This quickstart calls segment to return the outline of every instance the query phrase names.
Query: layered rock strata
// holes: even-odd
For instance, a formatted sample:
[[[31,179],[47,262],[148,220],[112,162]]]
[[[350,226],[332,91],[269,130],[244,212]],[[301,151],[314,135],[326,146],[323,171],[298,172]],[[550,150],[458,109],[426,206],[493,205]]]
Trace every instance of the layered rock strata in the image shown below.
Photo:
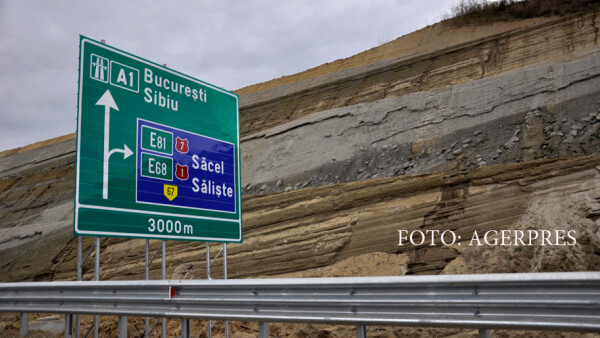
[[[228,252],[229,276],[235,278],[266,276],[311,276],[320,274],[318,268],[376,252],[398,257],[398,265],[383,265],[380,273],[393,275],[441,272],[467,249],[479,249],[478,245],[470,246],[474,230],[482,234],[489,230],[521,228],[543,229],[547,226],[577,229],[577,242],[584,246],[574,259],[576,263],[560,260],[544,265],[530,262],[522,267],[523,271],[547,271],[596,270],[600,268],[600,245],[598,241],[598,215],[600,196],[600,156],[559,160],[539,160],[522,163],[489,166],[452,174],[434,174],[388,178],[310,188],[281,193],[244,196],[244,244],[229,244]],[[4,273],[0,278],[5,281],[36,279],[67,280],[74,278],[76,255],[76,241],[70,233],[70,224],[65,220],[62,225],[31,240],[27,246],[5,247],[1,255]],[[102,279],[139,279],[143,277],[143,240],[102,239]],[[169,278],[204,278],[204,244],[173,241],[168,244]],[[398,230],[453,230],[461,239],[451,246],[442,245],[438,240],[435,246],[399,245]],[[528,223],[527,217],[541,217],[544,209],[556,215],[556,210],[563,210],[559,220],[570,220],[564,224],[557,223],[547,224],[540,219]],[[72,208],[65,201],[56,208],[65,219]],[[536,250],[533,246],[507,245],[503,250]],[[567,250],[564,246],[544,248],[544,255]],[[153,278],[159,277],[160,264],[152,266]],[[38,217],[40,223],[55,216],[41,213]],[[495,272],[505,271],[507,265],[498,265]],[[91,264],[85,277],[91,278]],[[159,245],[157,241],[152,244],[153,250]],[[49,189],[62,189],[59,184]],[[35,245],[37,250],[25,250]],[[536,211],[538,216],[527,216]],[[570,204],[561,206],[566,199]],[[220,270],[216,267],[215,277]]]
[[[244,164],[243,181],[248,192],[270,192],[285,189],[313,186],[406,174],[428,173],[544,158],[559,158],[598,154],[600,150],[600,99],[600,54],[595,53],[591,56],[580,60],[560,63],[544,63],[463,84],[319,112],[244,138],[242,155]]]
[[[253,134],[316,112],[392,97],[459,84],[502,73],[545,61],[556,61],[584,57],[598,46],[598,22],[597,13],[593,12],[548,20],[535,26],[522,27],[448,46],[446,42],[437,40],[443,48],[390,58],[364,65],[341,69],[337,71],[263,90],[254,93],[241,89],[244,94],[241,98],[241,126],[243,135]],[[332,64],[339,63],[344,63],[343,59]]]
[[[598,102],[600,59],[597,46],[596,14],[591,13],[543,21],[541,25],[517,29],[428,53],[393,58],[242,96],[241,116],[244,121],[242,149],[244,196],[244,244],[229,246],[231,277],[343,274],[332,267],[349,266],[362,259],[391,262],[369,272],[387,274],[458,272],[456,262],[466,246],[429,246],[414,248],[398,246],[397,230],[451,229],[467,239],[472,230],[525,228],[522,218],[540,219],[532,211],[574,195],[585,200],[585,207],[572,216],[582,220],[581,241],[587,247],[576,259],[584,263],[559,269],[597,269],[594,234],[599,132]],[[76,243],[71,234],[75,140],[67,138],[22,151],[8,151],[0,155],[0,261],[3,281],[74,279]],[[139,279],[142,275],[143,240],[102,239],[102,279]],[[175,278],[203,278],[203,243],[171,242],[169,246],[169,275]],[[557,266],[529,265],[530,270],[551,271]],[[152,266],[152,276],[157,278],[158,266]],[[546,185],[552,194],[540,193]]]

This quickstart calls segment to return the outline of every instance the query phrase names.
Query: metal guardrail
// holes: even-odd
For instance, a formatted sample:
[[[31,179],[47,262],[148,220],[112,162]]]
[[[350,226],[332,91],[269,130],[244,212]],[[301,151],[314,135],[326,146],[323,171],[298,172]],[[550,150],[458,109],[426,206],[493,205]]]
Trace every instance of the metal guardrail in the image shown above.
[[[130,316],[169,317],[187,319],[205,319],[239,321],[257,321],[262,323],[275,322],[302,322],[358,325],[358,332],[365,332],[365,325],[507,329],[600,331],[600,272],[578,272],[572,273],[498,274],[342,278],[207,280],[135,281],[8,283],[0,285],[0,312],[43,312]]]

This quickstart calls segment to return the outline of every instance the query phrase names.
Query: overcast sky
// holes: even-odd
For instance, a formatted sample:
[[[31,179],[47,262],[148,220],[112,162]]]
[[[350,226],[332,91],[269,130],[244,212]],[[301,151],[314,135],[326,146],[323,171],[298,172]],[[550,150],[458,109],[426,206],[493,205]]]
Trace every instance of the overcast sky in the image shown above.
[[[103,39],[110,45],[202,80],[230,90],[295,73],[363,51],[439,21],[442,14],[450,11],[453,0],[320,0],[300,1],[256,0],[116,1],[112,0],[96,1],[0,0],[0,151],[76,132],[77,79],[79,34],[98,40]]]

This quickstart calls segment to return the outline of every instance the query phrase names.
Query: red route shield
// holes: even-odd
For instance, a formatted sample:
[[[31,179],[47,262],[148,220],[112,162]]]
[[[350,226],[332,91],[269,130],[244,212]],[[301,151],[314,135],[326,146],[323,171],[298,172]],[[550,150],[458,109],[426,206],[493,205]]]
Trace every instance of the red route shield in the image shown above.
[[[177,163],[176,166],[176,177],[180,180],[186,180],[189,178],[188,167],[187,165],[181,165]]]
[[[176,140],[176,150],[179,152],[184,154],[188,152],[189,150],[188,140],[186,139],[182,139],[179,137],[177,137]]]

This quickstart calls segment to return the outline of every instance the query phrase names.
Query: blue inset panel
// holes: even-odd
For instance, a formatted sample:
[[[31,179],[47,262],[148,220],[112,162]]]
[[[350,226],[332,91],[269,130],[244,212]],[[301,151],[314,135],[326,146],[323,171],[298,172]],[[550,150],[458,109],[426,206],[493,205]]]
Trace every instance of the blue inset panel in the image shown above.
[[[144,203],[206,210],[236,213],[236,197],[234,164],[235,158],[233,144],[186,131],[140,119],[138,119],[137,130],[137,175],[136,199],[138,203]],[[171,156],[166,156],[164,151],[160,152],[149,150],[146,145],[143,150],[141,145],[158,144],[160,135],[170,134],[173,136],[165,139],[172,148]],[[159,155],[163,158],[172,158],[172,168],[164,169],[164,164],[170,161],[150,161],[153,155]],[[157,133],[142,132],[142,127],[151,128]],[[154,137],[145,141],[143,137]],[[171,180],[164,179],[171,176]],[[166,174],[171,172],[172,176]]]

